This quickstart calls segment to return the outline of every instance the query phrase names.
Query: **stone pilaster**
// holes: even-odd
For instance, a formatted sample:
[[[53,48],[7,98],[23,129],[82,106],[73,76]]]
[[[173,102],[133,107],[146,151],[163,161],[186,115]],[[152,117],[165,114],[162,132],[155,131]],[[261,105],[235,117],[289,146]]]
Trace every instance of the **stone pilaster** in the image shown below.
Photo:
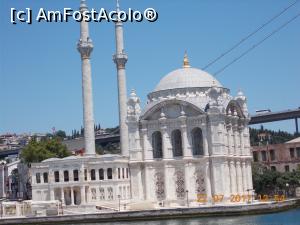
[[[224,197],[227,199],[229,199],[230,195],[230,188],[231,190],[230,184],[231,186],[230,181],[230,173],[228,163],[226,159],[223,163],[223,172],[224,170],[223,181]]]
[[[253,185],[252,174],[251,164],[251,160],[247,160],[246,163],[246,167],[247,177],[248,183],[247,181],[248,186],[247,189],[253,189]]]
[[[151,200],[151,189],[150,185],[151,177],[149,177],[150,173],[149,172],[149,168],[147,167],[144,168],[145,179],[145,183],[144,187],[145,191],[144,194],[145,192],[145,199],[147,200]]]
[[[247,176],[248,176],[247,172],[248,173],[246,169],[246,162],[244,161],[242,161],[242,169],[243,185],[243,193],[247,194],[245,193],[247,193],[246,191],[248,188],[248,181]]]
[[[209,152],[208,137],[207,130],[205,127],[203,130],[202,128],[203,142],[203,146],[204,154],[205,156],[209,156]]]
[[[55,200],[54,189],[50,187],[50,199],[51,201]]]
[[[227,139],[228,149],[228,153],[229,155],[233,155],[232,140],[233,142],[232,137],[232,126],[231,122],[228,122],[227,127],[226,125],[227,131]]]
[[[71,197],[71,205],[74,205],[74,191],[73,187],[70,187]]]
[[[85,186],[81,186],[80,189],[81,201],[81,205],[84,205],[86,201],[85,200]]]
[[[238,156],[240,155],[239,152],[240,154],[239,149],[239,139],[238,134],[239,136],[238,129],[237,119],[238,119],[235,115],[233,118],[234,118],[233,127],[232,126],[233,130],[234,146],[234,155]]]
[[[240,155],[243,156],[245,155],[245,151],[244,136],[244,127],[245,126],[241,125],[240,124],[239,129],[240,145]]]
[[[148,131],[146,127],[145,127],[141,130],[143,138],[143,142],[144,158],[146,160],[153,160],[153,153],[151,145],[148,138]]]
[[[236,194],[237,192],[237,178],[236,171],[235,162],[232,160],[231,160],[229,165],[230,173],[230,178],[231,190],[231,194]]]
[[[61,188],[61,201],[64,206],[65,203],[65,199],[64,192],[64,188]]]
[[[182,138],[183,155],[185,158],[189,158],[193,156],[192,155],[191,149],[189,145],[187,133],[187,127],[186,120],[186,116],[182,116],[180,117],[181,123],[180,127]]]
[[[210,200],[212,196],[211,184],[211,180],[213,180],[211,176],[210,167],[210,163],[208,160],[205,165],[205,177],[206,191],[207,199]]]
[[[163,158],[166,159],[170,159],[171,157],[169,149],[170,149],[170,138],[168,134],[167,127],[163,125],[160,129],[162,134],[162,142],[163,154]]]
[[[236,164],[236,171],[237,187],[238,194],[242,194],[243,192],[243,185],[242,174],[242,170],[240,161],[237,161]]]

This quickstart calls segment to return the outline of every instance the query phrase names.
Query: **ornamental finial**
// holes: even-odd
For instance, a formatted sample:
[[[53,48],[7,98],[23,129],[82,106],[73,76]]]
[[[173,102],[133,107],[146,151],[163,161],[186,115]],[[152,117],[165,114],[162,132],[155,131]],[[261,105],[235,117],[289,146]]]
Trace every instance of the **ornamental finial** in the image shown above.
[[[187,51],[185,51],[183,63],[183,68],[190,68],[191,67],[189,63],[188,54],[187,56]]]

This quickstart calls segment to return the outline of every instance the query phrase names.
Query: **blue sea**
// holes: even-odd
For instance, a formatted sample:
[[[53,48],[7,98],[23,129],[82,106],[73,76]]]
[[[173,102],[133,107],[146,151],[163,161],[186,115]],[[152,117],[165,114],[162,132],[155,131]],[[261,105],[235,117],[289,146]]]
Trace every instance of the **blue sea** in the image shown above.
[[[197,218],[185,219],[163,220],[148,221],[126,222],[99,223],[93,223],[93,225],[97,224],[104,225],[300,225],[300,208],[294,209],[287,211],[276,213],[245,216],[239,216],[217,217]],[[83,223],[79,225],[92,225],[92,223]]]

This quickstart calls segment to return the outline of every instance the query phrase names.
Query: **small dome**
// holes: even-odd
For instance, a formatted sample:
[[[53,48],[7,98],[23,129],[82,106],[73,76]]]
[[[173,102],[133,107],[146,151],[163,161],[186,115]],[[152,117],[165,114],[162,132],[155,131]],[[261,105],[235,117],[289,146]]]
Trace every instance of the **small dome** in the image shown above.
[[[165,90],[181,88],[205,87],[210,87],[214,86],[218,87],[222,87],[222,86],[219,81],[216,80],[213,76],[206,72],[199,69],[189,67],[185,67],[171,72],[161,79],[159,83],[154,90],[154,92]]]

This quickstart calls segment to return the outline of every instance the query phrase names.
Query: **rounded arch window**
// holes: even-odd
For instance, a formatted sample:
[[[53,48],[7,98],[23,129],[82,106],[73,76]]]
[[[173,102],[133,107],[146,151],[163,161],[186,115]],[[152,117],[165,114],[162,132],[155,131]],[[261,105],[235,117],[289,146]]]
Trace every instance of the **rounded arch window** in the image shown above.
[[[204,155],[203,140],[203,136],[202,131],[201,129],[197,127],[198,128],[194,128],[191,133],[192,139],[192,145],[193,155]]]
[[[161,132],[157,131],[152,134],[152,142],[153,154],[153,158],[163,158],[162,143],[162,137]]]
[[[174,130],[171,135],[172,139],[172,143],[173,155],[174,157],[178,157],[183,156],[182,144],[182,140],[181,131],[177,129],[178,130]]]

